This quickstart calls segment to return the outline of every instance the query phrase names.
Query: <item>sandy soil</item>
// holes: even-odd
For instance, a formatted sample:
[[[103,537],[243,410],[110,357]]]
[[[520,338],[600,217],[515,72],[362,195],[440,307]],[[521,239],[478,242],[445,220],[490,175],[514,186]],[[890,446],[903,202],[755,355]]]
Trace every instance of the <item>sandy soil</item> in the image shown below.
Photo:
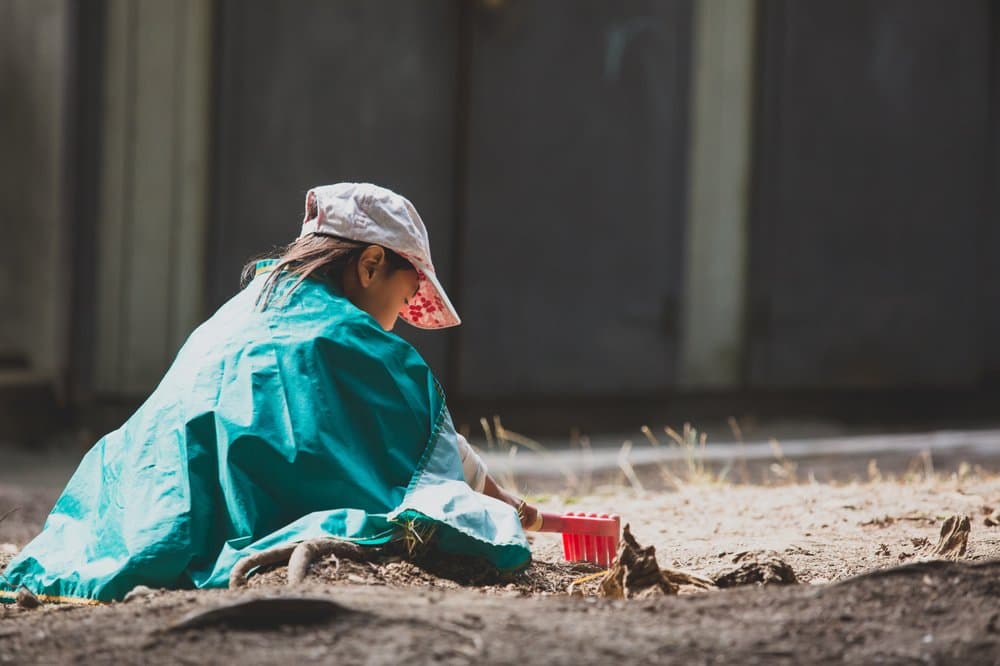
[[[576,584],[573,597],[566,592],[572,582],[596,568],[563,563],[557,535],[532,536],[536,564],[519,575],[502,576],[473,563],[438,559],[415,564],[395,557],[368,563],[325,561],[314,567],[305,584],[288,588],[283,566],[255,575],[245,591],[157,591],[126,602],[97,607],[46,606],[33,612],[6,605],[0,609],[0,661],[14,663],[273,663],[277,662],[338,663],[607,663],[613,659],[648,663],[1000,663],[1000,527],[986,525],[985,518],[1000,506],[1000,479],[979,477],[902,483],[806,484],[777,486],[687,485],[673,492],[636,492],[618,487],[563,503],[555,496],[544,501],[545,508],[620,512],[642,544],[656,546],[660,565],[712,577],[735,567],[734,558],[747,551],[769,551],[792,566],[801,585],[749,587],[622,601],[594,597],[595,582]],[[0,516],[10,505],[23,507],[0,523],[1,564],[40,527],[55,494],[0,485]],[[248,599],[282,599],[292,605],[264,611],[264,626],[235,611],[221,624],[171,629],[187,614]],[[945,517],[963,513],[972,519],[967,553],[956,562],[927,562]],[[320,612],[298,597],[326,600]]]

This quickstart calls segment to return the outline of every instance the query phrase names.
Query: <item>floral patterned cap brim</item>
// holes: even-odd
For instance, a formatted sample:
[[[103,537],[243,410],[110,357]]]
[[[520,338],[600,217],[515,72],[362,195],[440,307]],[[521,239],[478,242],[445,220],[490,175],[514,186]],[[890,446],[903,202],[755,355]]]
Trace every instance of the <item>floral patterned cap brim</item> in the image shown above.
[[[417,293],[400,311],[399,315],[410,324],[420,329],[440,329],[459,325],[461,320],[434,273],[430,271],[423,270],[413,258],[401,253],[406,258],[414,265],[418,274],[419,285]]]

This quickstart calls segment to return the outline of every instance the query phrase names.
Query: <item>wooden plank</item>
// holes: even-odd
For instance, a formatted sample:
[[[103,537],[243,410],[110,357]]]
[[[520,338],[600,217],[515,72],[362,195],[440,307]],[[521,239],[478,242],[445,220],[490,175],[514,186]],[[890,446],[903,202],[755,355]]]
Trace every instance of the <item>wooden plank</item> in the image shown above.
[[[121,389],[129,393],[142,393],[156,384],[166,365],[169,336],[169,290],[175,257],[171,251],[176,231],[173,202],[177,194],[174,181],[177,139],[174,122],[181,74],[176,65],[178,56],[178,3],[147,0],[136,0],[137,19],[135,37],[137,41],[135,79],[133,196],[128,203],[124,244],[126,336],[121,349],[124,370]]]
[[[16,237],[10,238],[14,220],[4,220],[5,243],[0,244],[0,292],[7,314],[0,322],[0,356],[7,359],[26,356],[24,340],[27,295],[19,283],[25,269],[25,241]],[[7,2],[0,5],[0,86],[7,91],[25,85],[26,76],[20,73],[26,68],[20,63],[23,57],[18,54],[20,26],[19,11],[23,5]],[[0,207],[9,215],[23,205],[19,200],[24,171],[17,159],[30,150],[19,145],[27,136],[13,136],[0,156]],[[11,95],[10,99],[0,106],[0,121],[6,127],[19,125],[24,117],[30,117],[31,113],[22,97]]]
[[[210,80],[210,5],[196,0],[163,3],[152,0],[110,0],[108,7],[108,42],[106,62],[105,109],[99,227],[98,328],[96,355],[96,390],[106,393],[141,395],[155,386],[180,344],[201,317],[204,286],[203,252],[206,220],[208,141],[208,100]]]
[[[131,189],[131,106],[134,94],[131,83],[133,76],[135,37],[133,30],[136,7],[130,0],[109,0],[107,7],[107,30],[105,63],[104,108],[101,193],[99,201],[98,237],[97,311],[94,387],[97,392],[114,392],[121,384],[121,349],[123,342],[124,231],[127,203]]]
[[[205,245],[207,237],[207,223],[209,172],[209,126],[211,95],[211,4],[200,0],[184,0],[178,3],[179,29],[184,31],[178,56],[182,93],[177,104],[175,124],[179,131],[174,140],[178,148],[178,159],[174,166],[176,195],[172,216],[176,231],[171,280],[173,285],[169,336],[167,354],[171,357],[204,315],[205,269]]]
[[[66,106],[67,37],[70,9],[66,0],[9,0],[0,7],[0,89],[4,91],[0,122],[7,130],[0,153],[0,207],[4,236],[0,249],[0,300],[4,305],[4,317],[0,324],[0,356],[12,363],[23,363],[53,380],[59,377],[65,362],[63,313],[67,305],[66,293],[69,279],[65,271],[49,269],[65,265],[66,216],[63,207],[62,153]]]
[[[45,3],[34,3],[33,7],[46,9],[44,19],[36,25],[32,40],[40,56],[33,64],[33,77],[46,82],[40,90],[44,101],[39,107],[41,112],[38,120],[43,128],[40,137],[42,144],[37,156],[44,166],[33,179],[34,191],[30,196],[37,207],[40,223],[32,227],[45,230],[38,235],[38,248],[41,261],[57,266],[70,266],[70,235],[72,211],[67,210],[65,193],[66,179],[68,92],[71,8],[66,0],[50,0]],[[39,271],[29,268],[35,275],[36,284],[34,330],[29,330],[30,352],[33,368],[51,378],[59,396],[63,398],[64,380],[67,363],[71,277],[68,271]]]

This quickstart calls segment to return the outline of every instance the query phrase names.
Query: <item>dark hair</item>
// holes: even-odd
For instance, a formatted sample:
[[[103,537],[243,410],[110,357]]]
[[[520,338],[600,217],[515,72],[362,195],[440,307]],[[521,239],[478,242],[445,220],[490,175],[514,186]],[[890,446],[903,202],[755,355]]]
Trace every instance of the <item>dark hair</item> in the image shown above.
[[[318,233],[314,233],[299,238],[287,246],[249,261],[242,270],[241,283],[244,287],[256,276],[256,262],[265,259],[278,259],[277,263],[271,268],[257,301],[258,306],[262,309],[267,307],[279,278],[292,277],[298,278],[287,292],[287,297],[307,278],[322,280],[342,290],[345,271],[357,261],[363,251],[373,244]],[[401,269],[415,269],[410,262],[392,250],[384,248],[389,273]]]

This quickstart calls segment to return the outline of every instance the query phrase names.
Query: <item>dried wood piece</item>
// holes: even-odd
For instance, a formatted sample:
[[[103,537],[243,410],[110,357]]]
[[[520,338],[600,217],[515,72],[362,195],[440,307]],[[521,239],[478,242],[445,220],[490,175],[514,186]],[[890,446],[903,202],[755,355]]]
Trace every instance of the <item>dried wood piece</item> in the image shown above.
[[[615,562],[599,584],[598,595],[615,599],[646,598],[652,596],[676,595],[681,586],[689,585],[705,589],[714,587],[712,581],[697,575],[681,571],[660,568],[655,557],[655,546],[642,547],[630,532],[630,526],[626,524]]]
[[[886,527],[891,525],[898,521],[909,521],[929,523],[933,524],[936,520],[934,516],[922,512],[912,511],[910,513],[899,516],[892,516],[887,514],[869,519],[858,524],[864,526]]]
[[[20,505],[18,505],[6,511],[0,515],[0,522],[2,522],[11,515],[22,508]]]
[[[747,551],[736,554],[732,559],[733,563],[739,565],[734,568],[716,575],[714,579],[715,585],[720,588],[727,588],[745,585],[795,584],[799,582],[793,568],[772,551]]]
[[[713,589],[717,587],[711,579],[700,575],[673,569],[661,569],[661,572],[665,579],[679,587],[689,586],[704,590]]]
[[[939,539],[932,551],[933,555],[946,558],[957,558],[965,555],[971,527],[971,523],[968,516],[957,514],[948,518],[942,526]]]

